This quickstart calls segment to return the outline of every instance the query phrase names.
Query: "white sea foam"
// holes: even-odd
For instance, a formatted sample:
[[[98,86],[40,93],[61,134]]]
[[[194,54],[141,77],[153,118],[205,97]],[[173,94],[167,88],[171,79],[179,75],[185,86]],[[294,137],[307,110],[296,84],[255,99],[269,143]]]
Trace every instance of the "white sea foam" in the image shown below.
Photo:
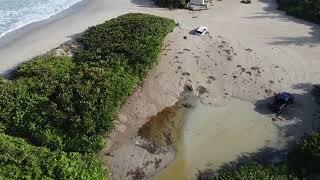
[[[49,18],[50,17],[66,9],[82,0],[0,0],[0,38],[6,34],[12,31],[31,23],[34,22]]]

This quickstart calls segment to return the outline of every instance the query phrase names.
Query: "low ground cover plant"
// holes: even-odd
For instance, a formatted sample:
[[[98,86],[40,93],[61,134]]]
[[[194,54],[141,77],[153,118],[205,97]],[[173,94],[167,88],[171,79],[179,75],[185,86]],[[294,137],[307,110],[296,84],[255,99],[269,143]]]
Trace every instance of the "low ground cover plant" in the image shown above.
[[[82,168],[90,167],[90,163],[86,160],[86,154],[97,153],[102,149],[105,143],[105,136],[113,127],[113,122],[119,108],[132,93],[155,63],[160,52],[163,41],[166,35],[174,29],[175,25],[173,20],[145,14],[133,13],[124,15],[88,29],[77,41],[83,47],[78,50],[73,58],[68,57],[40,56],[19,66],[10,79],[0,78],[0,123],[1,131],[5,134],[1,138],[8,142],[8,149],[4,143],[0,152],[9,158],[18,159],[23,156],[24,160],[30,158],[30,162],[42,166],[38,169],[23,167],[25,162],[3,160],[0,169],[0,177],[6,176],[9,170],[17,177],[24,178],[25,173],[29,176],[32,170],[39,172],[29,177],[41,177],[51,173],[51,161],[43,165],[41,158],[50,159],[56,163],[57,169],[53,171],[68,171],[67,164],[80,164],[74,167],[78,169],[72,172],[76,174]],[[20,145],[28,149],[25,151],[18,151]],[[20,137],[27,141],[17,140],[9,136]],[[53,179],[61,179],[54,175]],[[47,149],[37,149],[42,146]],[[84,171],[85,175],[92,173]],[[87,177],[81,173],[81,177]]]

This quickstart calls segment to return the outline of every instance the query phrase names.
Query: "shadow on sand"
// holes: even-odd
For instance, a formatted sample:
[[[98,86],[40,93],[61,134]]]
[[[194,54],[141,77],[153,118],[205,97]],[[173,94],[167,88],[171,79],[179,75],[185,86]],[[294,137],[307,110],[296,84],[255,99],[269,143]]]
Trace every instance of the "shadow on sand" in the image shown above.
[[[302,24],[306,27],[310,29],[310,30],[307,35],[301,36],[280,36],[272,39],[273,41],[269,44],[274,45],[286,45],[293,44],[301,46],[306,45],[313,46],[317,44],[320,44],[320,26],[314,23],[309,22],[304,20],[293,17],[288,15],[283,11],[278,10],[278,6],[276,2],[276,0],[259,0],[259,2],[265,3],[267,6],[262,9],[266,12],[262,13],[255,13],[248,17],[244,17],[244,18],[253,19],[276,19],[284,22],[288,22],[298,24]],[[292,29],[293,32],[296,29]],[[272,24],[269,25],[272,26]]]
[[[149,7],[147,8],[153,7],[157,7],[152,0],[131,0],[130,2],[138,6],[139,7]]]
[[[282,115],[284,120],[282,121],[291,122],[287,125],[283,126],[279,126],[280,131],[284,133],[284,135],[288,137],[292,137],[292,142],[288,143],[282,150],[266,147],[262,148],[253,153],[244,153],[238,157],[235,161],[222,165],[219,169],[215,170],[211,169],[200,170],[197,179],[201,180],[212,179],[212,177],[222,173],[226,171],[238,169],[242,165],[254,162],[261,164],[275,164],[280,162],[286,160],[288,154],[292,148],[300,138],[302,136],[319,130],[319,123],[314,123],[320,120],[320,109],[313,95],[314,94],[313,89],[314,89],[312,84],[295,84],[292,88],[299,91],[299,94],[293,93],[295,100],[293,105],[289,106],[286,110]],[[257,101],[255,104],[255,111],[262,114],[269,115],[273,114],[268,108],[268,103],[271,103],[273,100],[273,96],[265,99]]]

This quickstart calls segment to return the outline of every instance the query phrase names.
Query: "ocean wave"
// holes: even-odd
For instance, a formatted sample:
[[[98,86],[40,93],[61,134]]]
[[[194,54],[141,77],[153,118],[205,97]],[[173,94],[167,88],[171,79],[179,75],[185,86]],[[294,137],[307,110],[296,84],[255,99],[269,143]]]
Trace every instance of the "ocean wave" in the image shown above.
[[[12,31],[34,22],[46,19],[64,10],[81,1],[82,0],[0,0],[0,38]]]

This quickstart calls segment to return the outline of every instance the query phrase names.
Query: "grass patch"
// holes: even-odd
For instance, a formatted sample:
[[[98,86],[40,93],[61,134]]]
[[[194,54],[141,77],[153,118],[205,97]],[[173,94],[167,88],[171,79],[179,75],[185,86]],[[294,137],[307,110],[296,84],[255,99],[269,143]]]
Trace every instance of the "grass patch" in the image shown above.
[[[262,165],[257,163],[253,163],[248,165],[243,166],[236,170],[232,171],[227,171],[220,175],[217,175],[213,177],[208,176],[207,178],[203,175],[198,179],[203,179],[222,180],[254,180],[258,179],[263,180],[283,180],[292,179],[290,180],[298,179],[297,177],[288,173],[288,168],[284,165]]]
[[[100,152],[105,143],[105,135],[112,129],[114,120],[117,112],[120,107],[144,78],[156,61],[165,36],[174,29],[175,25],[173,20],[145,14],[133,13],[113,19],[102,24],[88,29],[78,41],[83,47],[76,54],[74,58],[63,57],[41,56],[23,64],[13,73],[11,80],[0,78],[0,123],[2,131],[6,134],[23,138],[33,145],[50,149],[39,149],[30,145],[22,145],[28,147],[27,153],[22,152],[25,159],[29,158],[38,165],[42,158],[56,160],[57,166],[61,164],[59,171],[68,171],[67,165],[63,165],[65,159],[70,159],[69,164],[79,163],[78,169],[90,167],[86,160],[81,166],[82,156],[72,153],[75,152],[83,154]],[[41,166],[40,170],[23,168],[24,162],[12,163],[8,161],[1,161],[3,167],[0,173],[0,177],[5,177],[9,171],[21,178],[33,171],[39,171],[39,175],[33,177],[46,177],[45,169],[50,169],[50,163],[46,166]],[[3,144],[1,152],[11,152],[18,158],[20,153],[14,145],[7,149]],[[7,141],[17,141],[10,137],[2,136]],[[38,158],[36,152],[43,153]],[[57,151],[61,153],[57,154],[50,151]],[[91,172],[84,171],[88,176]],[[20,144],[23,140],[17,140]]]

